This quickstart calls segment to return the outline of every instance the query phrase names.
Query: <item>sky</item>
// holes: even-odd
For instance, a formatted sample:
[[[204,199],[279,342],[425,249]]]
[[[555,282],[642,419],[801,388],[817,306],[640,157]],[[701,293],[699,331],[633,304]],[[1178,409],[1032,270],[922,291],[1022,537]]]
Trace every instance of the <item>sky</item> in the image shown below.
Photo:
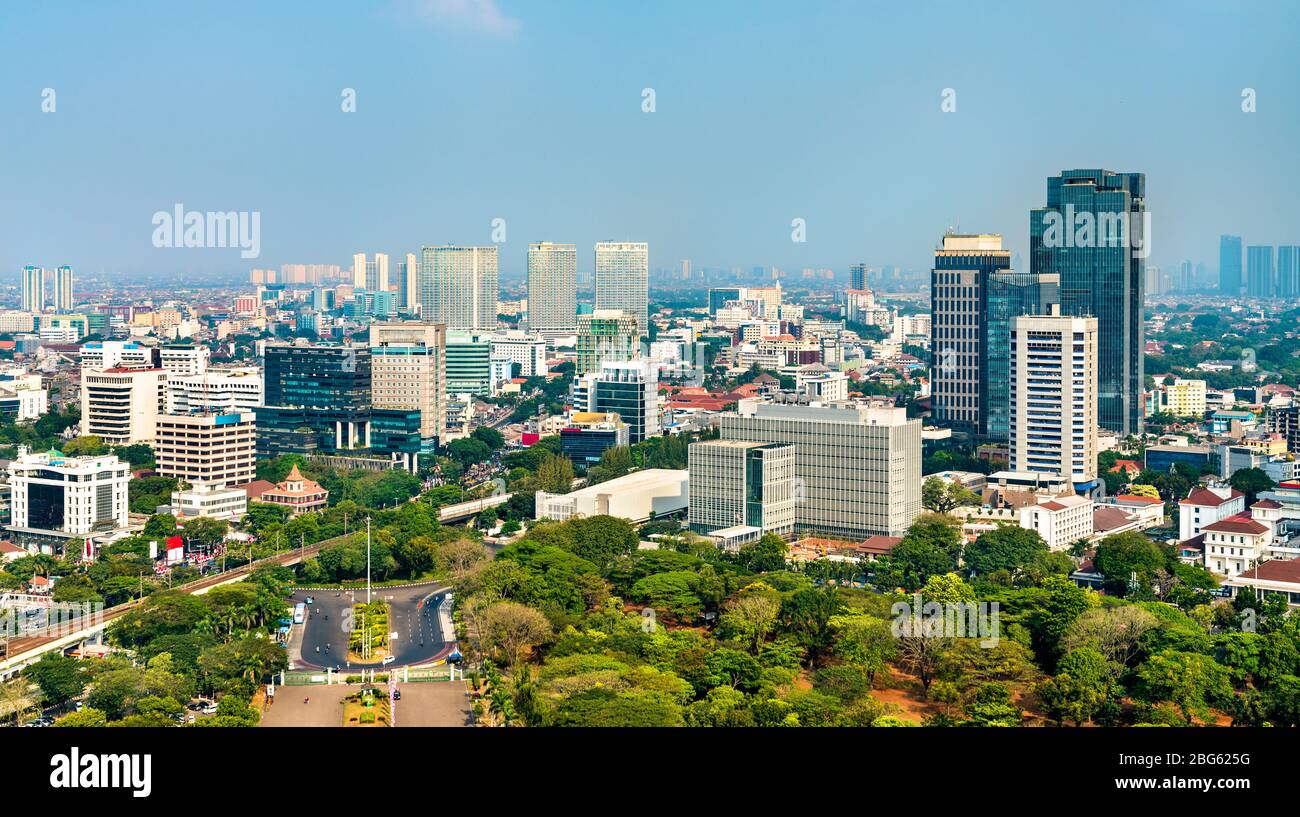
[[[592,245],[599,240],[648,241],[651,268],[677,265],[845,269],[855,261],[925,270],[945,228],[1002,233],[1010,248],[1027,256],[1028,211],[1045,203],[1047,176],[1082,166],[1146,173],[1154,263],[1200,260],[1216,269],[1219,234],[1238,233],[1249,243],[1300,243],[1300,47],[1300,4],[1292,2],[824,2],[484,0],[379,0],[375,2],[75,2],[7,3],[0,19],[0,52],[8,55],[0,81],[0,271],[35,263],[133,277],[223,273],[245,280],[249,269],[291,263],[349,263],[353,252],[402,254],[428,244],[492,242],[493,219],[503,219],[502,275],[523,271],[529,241],[577,243],[580,269],[592,268]],[[155,212],[240,210],[260,216],[260,256],[245,260],[238,249],[155,248]],[[806,242],[791,241],[795,218],[806,223]],[[1243,112],[1243,89],[1254,89],[1255,111]],[[355,91],[355,111],[344,112],[345,88]],[[646,113],[644,89],[653,89],[654,110]]]

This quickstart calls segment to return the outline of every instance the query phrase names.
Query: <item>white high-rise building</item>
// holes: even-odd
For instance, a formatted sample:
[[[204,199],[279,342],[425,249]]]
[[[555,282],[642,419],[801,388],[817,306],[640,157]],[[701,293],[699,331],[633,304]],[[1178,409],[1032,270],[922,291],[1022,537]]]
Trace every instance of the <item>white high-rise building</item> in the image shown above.
[[[74,457],[66,457],[56,451],[30,453],[25,446],[19,448],[18,457],[9,464],[11,496],[11,527],[61,532],[75,537],[127,528],[129,512],[128,490],[131,474],[129,465],[113,455]]]
[[[144,368],[151,368],[158,365],[158,348],[134,341],[89,341],[80,347],[79,358],[81,369]]]
[[[577,325],[576,302],[577,255],[575,245],[538,242],[529,245],[527,265],[528,287],[528,327],[531,331],[540,332],[549,339],[575,334]]]
[[[419,306],[419,289],[418,285],[419,273],[419,261],[416,253],[406,253],[404,261],[399,263],[398,305],[400,310],[409,313],[414,313]]]
[[[28,312],[39,313],[45,311],[45,270],[41,267],[29,265],[24,267],[21,282],[21,310]]]
[[[88,369],[83,367],[81,389],[81,436],[92,435],[100,437],[105,443],[123,445],[153,441],[156,435],[158,415],[165,409],[166,372],[160,368],[136,369],[121,368],[105,369]]]
[[[173,477],[191,485],[203,484],[213,487],[231,487],[254,481],[256,474],[256,415],[252,412],[161,415],[158,419],[154,447],[158,474]]]
[[[357,252],[354,256],[353,267],[353,281],[354,287],[371,292],[387,291],[389,287],[389,260],[387,254],[381,253],[375,253],[373,260],[367,260],[366,254]]]
[[[419,297],[422,321],[445,324],[447,329],[491,331],[496,327],[498,284],[498,249],[495,245],[470,247],[454,246],[427,246],[423,248],[419,273]]]
[[[61,265],[55,270],[53,282],[53,307],[55,311],[70,311],[74,306],[73,283],[73,271],[70,265]]]
[[[1062,316],[1055,305],[1050,315],[1014,317],[1011,326],[1010,363],[1010,470],[1051,474],[1069,481],[1081,492],[1094,488],[1096,470],[1098,409],[1097,396],[1097,318]]]
[[[639,334],[644,335],[648,333],[648,244],[644,242],[600,242],[595,245],[595,310],[622,310],[637,318]]]
[[[793,445],[736,440],[713,440],[693,443],[689,448],[689,528],[700,535],[738,527],[754,528],[761,533],[772,532],[786,537],[794,534],[796,518],[796,453]]]

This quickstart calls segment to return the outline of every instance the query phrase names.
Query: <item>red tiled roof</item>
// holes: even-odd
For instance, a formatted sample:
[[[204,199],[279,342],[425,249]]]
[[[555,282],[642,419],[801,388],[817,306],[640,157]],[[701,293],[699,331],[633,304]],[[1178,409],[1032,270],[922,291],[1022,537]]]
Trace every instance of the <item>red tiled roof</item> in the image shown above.
[[[1203,531],[1208,531],[1224,533],[1261,534],[1268,530],[1268,527],[1243,514],[1239,514],[1218,521],[1209,525],[1201,527]]]
[[[860,544],[857,549],[867,553],[879,555],[888,555],[902,541],[902,537],[898,537],[879,535],[874,535],[869,537]]]
[[[1278,509],[1282,507],[1282,504],[1270,499],[1262,499],[1253,504],[1250,508],[1274,509]]]
[[[1239,577],[1246,578],[1253,578],[1262,580],[1295,583],[1300,583],[1300,558],[1288,560],[1275,559],[1263,562],[1256,567],[1242,572]]]
[[[268,490],[272,490],[276,487],[274,483],[266,480],[256,480],[236,487],[244,490],[249,500],[255,500]]]
[[[1122,527],[1131,523],[1133,519],[1129,514],[1118,508],[1099,507],[1094,509],[1094,516],[1093,527],[1095,532],[1105,532]]]
[[[1205,488],[1200,488],[1195,490],[1185,499],[1180,501],[1179,505],[1196,505],[1212,507],[1216,507],[1232,499],[1243,496],[1242,493],[1234,489],[1230,490],[1230,496],[1226,499]]]

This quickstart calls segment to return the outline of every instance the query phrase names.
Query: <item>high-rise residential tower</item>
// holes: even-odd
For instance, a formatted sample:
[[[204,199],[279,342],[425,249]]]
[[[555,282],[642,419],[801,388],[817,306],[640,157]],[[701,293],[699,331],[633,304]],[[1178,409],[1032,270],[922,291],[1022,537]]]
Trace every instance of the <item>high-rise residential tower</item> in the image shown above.
[[[595,245],[595,308],[623,310],[636,318],[639,334],[644,335],[648,332],[648,244],[643,242],[600,242]]]
[[[21,287],[21,307],[24,312],[43,312],[45,308],[45,270],[41,267],[29,265],[24,267],[22,274]]]
[[[1011,331],[1010,470],[1051,474],[1072,483],[1077,491],[1085,493],[1095,488],[1097,448],[1099,320],[1093,317],[1063,316],[1055,306],[1050,315],[1014,317]]]
[[[639,331],[635,317],[621,310],[597,309],[592,313],[578,316],[578,326],[575,371],[577,376],[599,371],[603,362],[631,360],[639,356]]]
[[[52,299],[54,311],[70,311],[74,306],[73,283],[73,271],[70,265],[62,265],[57,267],[54,274]]]
[[[577,326],[576,303],[577,254],[575,245],[538,242],[529,244],[527,262],[528,329],[533,332],[539,332],[548,339],[575,334]]]
[[[869,268],[865,263],[856,263],[851,265],[850,272],[850,282],[849,289],[854,290],[864,290],[868,289],[867,277]]]
[[[372,447],[382,452],[400,455],[404,466],[413,472],[418,470],[420,453],[431,453],[445,435],[447,392],[447,341],[445,327],[440,324],[405,322],[392,324],[376,323],[370,326],[372,402]],[[409,412],[417,413],[418,417],[410,418]]]
[[[1274,261],[1274,248],[1270,245],[1253,245],[1247,247],[1246,291],[1248,295],[1256,297],[1273,297],[1276,293]]]
[[[498,247],[493,246],[427,246],[422,248],[418,286],[422,321],[445,324],[447,329],[490,331],[496,328],[498,285]]]
[[[1277,296],[1285,298],[1291,298],[1300,297],[1300,246],[1290,245],[1279,245],[1277,249],[1276,280],[1277,286]]]
[[[1076,169],[1048,179],[1047,204],[1030,212],[1031,273],[1057,273],[1060,277],[1060,301],[1062,315],[1096,317],[1099,341],[1097,395],[1100,426],[1123,435],[1141,433],[1143,425],[1145,260],[1150,248],[1149,224],[1145,206],[1145,176],[1141,173],[1117,173],[1101,169]]]
[[[417,309],[419,302],[418,278],[419,262],[416,253],[407,253],[403,261],[399,261],[397,288],[399,310],[412,315]]]
[[[1223,294],[1235,296],[1240,294],[1243,280],[1242,269],[1242,240],[1240,236],[1222,235],[1220,239],[1219,284],[1219,291]]]
[[[364,253],[354,254],[353,271],[354,278],[353,283],[355,288],[373,292],[387,291],[389,286],[389,260],[386,253],[375,253],[373,260],[368,260]]]

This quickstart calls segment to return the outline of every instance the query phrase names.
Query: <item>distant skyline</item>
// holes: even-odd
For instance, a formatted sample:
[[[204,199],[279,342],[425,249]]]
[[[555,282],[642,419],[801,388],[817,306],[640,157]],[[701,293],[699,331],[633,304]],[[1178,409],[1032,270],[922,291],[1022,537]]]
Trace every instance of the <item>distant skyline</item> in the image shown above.
[[[1245,244],[1300,244],[1300,163],[1294,159],[1300,130],[1300,4],[1207,2],[1051,4],[676,2],[649,4],[464,0],[385,0],[373,3],[18,4],[6,9],[0,45],[10,57],[0,81],[0,271],[14,283],[26,263],[124,276],[232,276],[287,263],[348,263],[354,253],[404,255],[432,244],[489,244],[498,236],[502,279],[523,275],[530,241],[577,244],[578,270],[591,272],[597,240],[648,242],[651,271],[691,259],[693,267],[829,267],[844,273],[853,262],[926,270],[945,228],[1001,233],[1012,253],[1026,259],[1030,209],[1045,205],[1047,177],[1086,166],[1145,173],[1153,227],[1151,263],[1169,265],[1187,258],[1217,270],[1220,234],[1241,235]],[[260,256],[241,259],[239,249],[154,248],[152,216],[176,208],[260,213]],[[805,219],[807,242],[790,241],[795,218]],[[1241,111],[1246,88],[1254,89],[1256,112]],[[945,89],[955,90],[955,112],[942,111]],[[643,112],[645,88],[653,89],[654,113]]]

